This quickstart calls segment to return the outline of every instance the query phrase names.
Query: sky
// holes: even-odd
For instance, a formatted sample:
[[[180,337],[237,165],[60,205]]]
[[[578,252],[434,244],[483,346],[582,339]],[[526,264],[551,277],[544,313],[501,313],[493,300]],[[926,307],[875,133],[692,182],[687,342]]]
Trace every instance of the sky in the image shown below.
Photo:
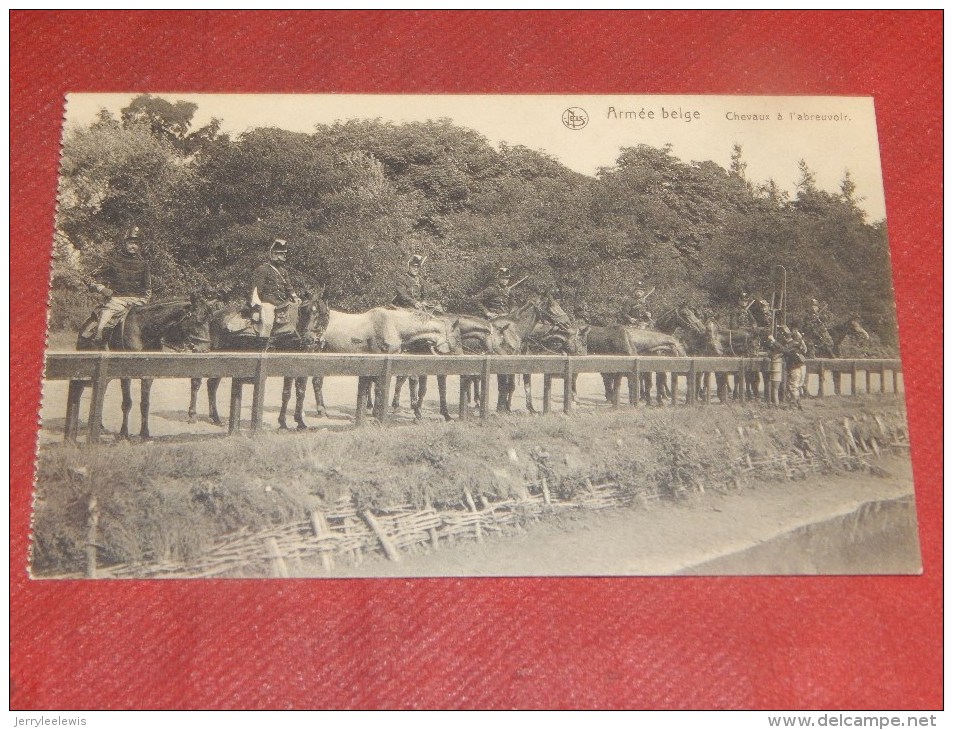
[[[673,155],[686,162],[711,160],[728,168],[734,143],[742,145],[748,179],[757,185],[771,179],[793,195],[799,175],[798,160],[805,159],[821,189],[836,193],[847,169],[856,182],[860,205],[871,222],[886,218],[873,98],[864,97],[500,95],[232,95],[154,93],[170,101],[183,100],[199,104],[192,126],[197,129],[214,117],[222,119],[222,130],[233,135],[258,127],[277,127],[293,131],[311,132],[316,124],[359,118],[378,118],[396,123],[444,118],[482,133],[494,145],[504,142],[546,152],[573,170],[589,175],[615,164],[620,148],[642,144],[660,147],[671,143]],[[117,115],[137,94],[70,94],[67,99],[66,128],[92,122],[101,107]]]

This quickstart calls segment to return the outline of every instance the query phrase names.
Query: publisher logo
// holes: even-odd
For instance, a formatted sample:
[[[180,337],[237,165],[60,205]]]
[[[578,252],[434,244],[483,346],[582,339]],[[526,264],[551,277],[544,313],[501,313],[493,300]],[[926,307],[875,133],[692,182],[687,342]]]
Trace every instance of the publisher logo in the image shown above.
[[[589,119],[588,113],[583,109],[579,107],[569,107],[562,113],[562,122],[564,126],[571,130],[580,130],[587,126]]]

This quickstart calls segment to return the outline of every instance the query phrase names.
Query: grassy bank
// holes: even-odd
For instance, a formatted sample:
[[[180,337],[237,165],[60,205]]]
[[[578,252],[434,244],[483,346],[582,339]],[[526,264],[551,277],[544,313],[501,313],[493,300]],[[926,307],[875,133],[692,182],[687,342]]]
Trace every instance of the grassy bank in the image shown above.
[[[558,496],[570,496],[588,477],[609,476],[632,489],[633,498],[648,493],[672,500],[702,489],[737,483],[745,478],[744,464],[807,447],[817,452],[845,447],[844,417],[852,416],[856,439],[884,438],[876,414],[889,432],[906,427],[902,401],[891,398],[811,401],[805,411],[777,411],[760,406],[622,410],[536,418],[526,416],[494,417],[483,423],[429,423],[418,425],[369,426],[345,432],[271,433],[254,437],[157,444],[118,444],[92,448],[57,446],[40,450],[32,568],[38,573],[79,572],[84,564],[90,499],[96,498],[101,563],[189,559],[223,535],[242,528],[254,530],[302,518],[347,494],[360,506],[382,507],[402,504],[448,506],[463,503],[465,492],[497,498],[518,495],[542,474]]]

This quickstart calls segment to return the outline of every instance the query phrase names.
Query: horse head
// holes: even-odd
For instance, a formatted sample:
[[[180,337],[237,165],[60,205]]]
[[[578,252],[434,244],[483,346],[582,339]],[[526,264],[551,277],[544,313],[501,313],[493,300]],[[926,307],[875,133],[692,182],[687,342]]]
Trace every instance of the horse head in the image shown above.
[[[462,354],[464,350],[464,341],[460,318],[455,318],[451,321],[448,319],[443,319],[445,326],[445,332],[442,338],[439,338],[431,347],[432,352],[436,354]]]
[[[535,301],[534,303],[539,319],[568,333],[572,327],[572,323],[571,319],[552,295],[548,295]]]
[[[330,320],[330,309],[326,300],[315,296],[304,300],[299,305],[297,330],[304,348],[309,351],[315,351],[321,349],[322,340]]]
[[[194,292],[187,303],[183,303],[177,313],[170,322],[162,336],[163,341],[179,345],[193,352],[204,353],[209,351],[211,347],[210,324],[214,313],[209,303],[201,293]]]

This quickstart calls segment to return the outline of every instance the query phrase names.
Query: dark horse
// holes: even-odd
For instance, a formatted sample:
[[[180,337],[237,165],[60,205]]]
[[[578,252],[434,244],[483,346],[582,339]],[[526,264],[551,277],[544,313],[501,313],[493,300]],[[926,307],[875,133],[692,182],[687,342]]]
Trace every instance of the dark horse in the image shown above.
[[[210,328],[212,350],[230,352],[260,352],[264,349],[277,352],[299,352],[318,351],[321,335],[328,322],[329,312],[326,302],[316,297],[298,303],[290,302],[281,323],[277,322],[270,338],[266,341],[259,337],[252,326],[245,326],[237,331],[229,331],[230,324],[238,314],[230,310],[222,310],[212,317]],[[293,382],[295,387],[296,401],[294,417],[299,431],[307,428],[303,418],[303,412],[307,381],[305,377],[296,378],[286,377],[283,382],[282,403],[279,415],[279,428],[287,429],[287,411]],[[217,409],[217,391],[222,378],[208,378],[207,385],[210,422],[216,425],[223,425]],[[194,422],[196,418],[197,395],[201,385],[201,378],[192,378],[191,383],[191,394],[189,410],[189,421]],[[242,386],[240,382],[233,382],[233,388]]]
[[[845,339],[849,336],[858,336],[868,341],[871,337],[864,327],[858,315],[852,315],[844,322],[829,329],[823,327],[806,330],[805,337],[808,347],[808,357],[816,357],[839,358],[841,354],[841,347]]]
[[[105,337],[105,343],[101,344],[86,335],[98,319],[95,312],[82,327],[76,345],[76,350],[85,351],[105,349],[123,352],[161,352],[166,347],[207,353],[210,345],[209,324],[212,312],[207,302],[198,294],[193,294],[189,300],[178,300],[133,307],[124,318],[115,324]],[[140,438],[150,439],[148,420],[152,378],[141,378],[141,415]],[[123,422],[119,434],[120,438],[129,438],[129,414],[132,408],[131,379],[121,378]],[[87,381],[73,380],[69,386],[68,404],[77,408]]]
[[[633,356],[640,355],[662,355],[685,356],[686,352],[680,341],[672,335],[658,331],[619,324],[607,326],[594,326],[589,329],[587,342],[588,354],[619,355]],[[602,373],[607,402],[614,401],[616,388],[623,374],[629,379],[630,387],[638,387],[642,398],[649,404],[650,399],[651,373],[641,373],[640,383],[632,383],[628,373]],[[665,387],[665,373],[656,373],[657,402],[661,406]]]

